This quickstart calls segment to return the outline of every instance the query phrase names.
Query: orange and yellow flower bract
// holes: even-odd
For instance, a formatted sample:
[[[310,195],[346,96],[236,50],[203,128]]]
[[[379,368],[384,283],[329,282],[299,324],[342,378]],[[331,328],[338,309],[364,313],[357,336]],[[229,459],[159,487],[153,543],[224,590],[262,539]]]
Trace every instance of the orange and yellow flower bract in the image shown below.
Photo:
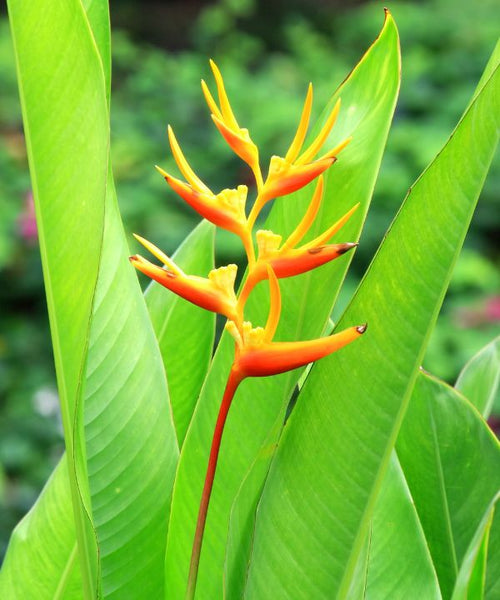
[[[351,342],[365,332],[367,324],[349,328],[339,333],[313,340],[292,342],[272,342],[279,321],[281,310],[281,298],[278,279],[269,263],[267,267],[270,289],[271,306],[266,327],[253,328],[251,322],[244,322],[240,330],[233,321],[228,321],[226,327],[236,342],[236,349],[233,370],[240,378],[266,376],[278,374],[306,365],[339,349]]]
[[[130,256],[130,261],[136,268],[176,294],[193,303],[203,308],[223,315],[232,320],[236,319],[236,296],[234,290],[234,284],[238,267],[233,264],[212,270],[206,279],[201,277],[187,275],[169,258],[155,246],[146,240],[136,235],[136,239],[142,244],[157,258],[163,262],[166,268],[159,267],[139,255]]]
[[[239,236],[247,253],[248,269],[238,297],[234,289],[237,267],[229,265],[212,270],[206,278],[186,274],[166,255],[150,242],[136,235],[137,240],[164,265],[155,265],[138,254],[129,258],[136,268],[183,298],[203,308],[223,315],[228,319],[226,328],[235,340],[235,352],[214,430],[193,544],[186,596],[186,600],[194,599],[202,540],[223,430],[231,403],[239,385],[246,377],[270,376],[301,367],[328,355],[359,338],[366,331],[366,324],[356,325],[326,337],[304,341],[274,341],[282,310],[279,279],[299,275],[325,264],[356,247],[357,243],[329,243],[330,239],[343,227],[357,208],[357,204],[325,231],[308,242],[300,244],[316,218],[324,193],[323,173],[335,163],[338,155],[350,142],[350,137],[318,156],[340,113],[340,98],[334,105],[315,138],[303,149],[312,110],[313,88],[309,85],[299,124],[291,144],[284,157],[272,156],[265,180],[259,162],[259,151],[246,128],[240,127],[230,105],[221,74],[215,62],[209,61],[216,82],[218,102],[213,97],[206,83],[202,80],[202,89],[214,123],[232,150],[249,165],[254,175],[257,193],[252,209],[247,216],[246,205],[248,189],[245,185],[215,193],[195,174],[185,157],[172,129],[168,126],[168,135],[173,156],[185,181],[157,168],[172,190],[205,219]],[[317,178],[317,184],[308,207],[301,221],[284,242],[281,234],[268,230],[257,230],[254,237],[254,226],[263,206],[275,198],[287,195],[304,187]],[[245,304],[254,287],[265,278],[269,281],[270,310],[265,327],[255,326],[244,320]]]
[[[257,190],[257,197],[250,214],[246,215],[247,186],[241,185],[215,193],[195,174],[184,155],[172,128],[168,125],[168,135],[173,156],[185,180],[178,179],[160,168],[156,167],[172,189],[199,214],[216,225],[238,235],[242,240],[247,253],[249,268],[238,299],[234,291],[236,265],[231,265],[214,270],[205,278],[187,275],[154,245],[137,235],[138,241],[163,263],[163,267],[154,264],[137,254],[130,259],[135,267],[170,290],[198,306],[226,316],[229,320],[228,328],[236,339],[236,364],[241,366],[240,372],[246,376],[267,375],[298,367],[326,355],[355,339],[364,331],[364,326],[358,326],[334,336],[306,342],[271,342],[270,328],[252,328],[244,319],[244,307],[249,295],[256,284],[269,277],[274,303],[273,318],[277,325],[280,316],[281,302],[275,302],[279,291],[278,279],[299,275],[333,260],[355,247],[356,243],[327,244],[359,207],[355,204],[347,213],[323,233],[307,243],[298,246],[309,230],[318,212],[324,193],[323,173],[337,160],[337,156],[349,143],[350,137],[315,159],[327,139],[340,113],[341,101],[337,100],[315,138],[303,149],[310,121],[313,98],[313,86],[309,84],[299,124],[290,146],[284,157],[275,156],[271,158],[268,174],[264,181],[260,168],[258,148],[251,138],[247,129],[240,127],[232,110],[220,71],[211,59],[210,64],[216,83],[218,104],[202,79],[202,89],[215,124],[234,152],[248,164],[254,173]],[[309,206],[294,232],[282,243],[282,235],[268,230],[259,230],[255,233],[257,256],[253,239],[253,227],[262,206],[274,198],[289,194],[305,186],[315,178],[319,178]]]

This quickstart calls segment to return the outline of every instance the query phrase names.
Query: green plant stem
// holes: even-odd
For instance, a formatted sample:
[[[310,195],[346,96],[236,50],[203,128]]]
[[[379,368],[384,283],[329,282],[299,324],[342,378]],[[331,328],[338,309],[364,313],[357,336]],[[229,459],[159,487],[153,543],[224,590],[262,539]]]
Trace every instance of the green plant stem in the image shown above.
[[[241,374],[236,371],[233,366],[229,374],[218,415],[212,440],[205,480],[200,503],[196,528],[193,543],[185,600],[193,600],[195,595],[198,570],[204,531],[212,488],[216,470],[222,436],[227,416],[234,396],[238,386],[242,380]]]

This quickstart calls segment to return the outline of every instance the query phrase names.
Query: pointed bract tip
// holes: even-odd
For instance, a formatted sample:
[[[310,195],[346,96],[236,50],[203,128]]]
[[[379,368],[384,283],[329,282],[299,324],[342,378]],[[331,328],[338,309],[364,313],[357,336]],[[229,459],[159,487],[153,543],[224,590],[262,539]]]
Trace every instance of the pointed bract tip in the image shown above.
[[[169,174],[160,167],[157,165],[155,165],[155,169],[168,181],[170,177]]]
[[[365,332],[367,328],[367,323],[364,324],[356,327],[357,332],[360,334],[366,333]]]
[[[358,246],[360,244],[356,243],[344,243],[338,245],[338,253],[341,255]]]

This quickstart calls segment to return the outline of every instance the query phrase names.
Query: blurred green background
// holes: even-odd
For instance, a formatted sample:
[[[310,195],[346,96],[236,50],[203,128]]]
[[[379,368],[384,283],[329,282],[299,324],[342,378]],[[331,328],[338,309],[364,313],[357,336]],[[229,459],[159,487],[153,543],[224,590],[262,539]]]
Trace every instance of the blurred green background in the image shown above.
[[[215,191],[248,181],[248,170],[232,155],[213,126],[199,88],[200,77],[211,80],[207,59],[212,56],[221,67],[236,114],[243,125],[248,126],[264,157],[284,153],[293,135],[308,82],[314,81],[316,115],[380,30],[384,3],[296,0],[225,0],[213,3],[191,1],[147,2],[111,1],[113,33],[112,154],[118,196],[127,232],[136,231],[171,253],[197,222],[197,216],[170,191],[153,167],[154,163],[175,171],[166,140],[166,124],[171,123],[192,166]],[[12,49],[5,12],[0,15],[0,541],[0,559],[13,526],[31,506],[63,449],[56,386]],[[388,3],[402,34],[403,75],[400,99],[369,217],[336,313],[345,305],[412,182],[446,141],[469,99],[497,39],[496,0],[436,0]],[[495,160],[423,366],[452,383],[466,360],[500,331],[500,283],[498,238],[500,221],[500,163]],[[241,259],[238,243],[230,234],[218,236],[218,264]]]

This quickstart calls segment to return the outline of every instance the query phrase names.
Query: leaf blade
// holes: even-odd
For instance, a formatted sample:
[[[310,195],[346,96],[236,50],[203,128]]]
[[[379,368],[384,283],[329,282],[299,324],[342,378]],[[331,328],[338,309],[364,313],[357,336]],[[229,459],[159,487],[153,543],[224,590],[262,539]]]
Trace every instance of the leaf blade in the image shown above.
[[[95,548],[91,523],[82,502],[88,491],[85,479],[78,482],[73,460],[76,449],[74,426],[81,389],[81,375],[86,356],[89,324],[100,256],[103,227],[109,143],[109,124],[102,64],[83,8],[79,1],[46,3],[36,1],[29,4],[10,0],[8,6],[15,51],[22,110],[34,196],[40,247],[66,446],[70,460],[69,472],[85,597],[94,597],[97,588],[96,577],[97,552]]]
[[[6,600],[14,600],[34,597],[44,600],[63,598],[67,600],[81,598],[82,585],[78,557],[76,553],[76,535],[68,473],[68,467],[65,455],[54,471],[33,507],[16,527],[12,535],[0,574],[0,596]]]

